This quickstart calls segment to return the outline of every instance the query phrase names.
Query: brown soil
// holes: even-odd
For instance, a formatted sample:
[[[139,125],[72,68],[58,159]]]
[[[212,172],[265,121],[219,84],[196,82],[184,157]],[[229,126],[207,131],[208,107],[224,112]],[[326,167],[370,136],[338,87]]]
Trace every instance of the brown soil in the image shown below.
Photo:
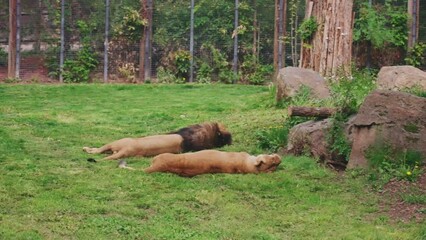
[[[424,200],[419,202],[412,201],[408,202],[403,199],[412,196],[423,196],[423,200],[426,193],[426,167],[423,167],[422,171],[422,175],[418,177],[416,181],[411,182],[406,180],[393,180],[386,184],[381,194],[380,207],[381,211],[385,212],[389,216],[391,220],[396,221],[400,221],[407,222],[413,220],[417,222],[421,222],[425,221],[426,217],[426,204]]]
[[[20,63],[20,79],[19,83],[50,83],[57,82],[57,80],[51,79],[48,75],[48,71],[44,64],[44,58],[37,56],[30,56],[26,57],[23,57]],[[7,66],[0,66],[0,82],[4,82],[7,77],[7,73],[8,71]]]

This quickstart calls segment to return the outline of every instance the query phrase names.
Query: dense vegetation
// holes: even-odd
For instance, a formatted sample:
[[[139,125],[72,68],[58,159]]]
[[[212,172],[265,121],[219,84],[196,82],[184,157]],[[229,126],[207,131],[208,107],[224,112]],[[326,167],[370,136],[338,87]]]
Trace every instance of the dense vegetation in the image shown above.
[[[232,70],[233,34],[238,34],[239,46],[239,82],[254,84],[263,84],[272,78],[272,68],[274,28],[274,2],[270,0],[240,1],[239,10],[239,28],[234,33],[234,1],[195,1],[194,37],[195,43],[195,70],[197,81],[205,83],[215,81],[227,83],[233,82],[234,76]],[[379,68],[384,65],[403,64],[407,63],[419,67],[425,67],[425,33],[421,32],[419,44],[407,50],[407,40],[408,36],[406,0],[378,0],[369,5],[369,1],[357,0],[354,6],[355,15],[354,34],[354,64],[359,67]],[[72,82],[88,82],[88,74],[101,67],[105,22],[105,0],[75,0],[67,1],[65,19],[66,26],[65,39],[66,56],[68,60],[65,64],[65,81]],[[177,2],[168,0],[154,1],[152,71],[160,82],[186,82],[189,76],[189,31],[190,21],[189,2]],[[143,27],[147,20],[140,16],[140,0],[111,0],[110,73],[132,82],[138,72],[139,46]],[[39,54],[41,41],[48,44],[48,49],[43,54],[51,77],[58,77],[58,49],[60,14],[59,1],[47,0],[22,2],[22,10],[29,14],[23,17],[22,38],[35,40],[33,52],[24,54]],[[286,60],[285,65],[298,65],[300,45],[300,40],[310,33],[304,29],[312,19],[303,22],[305,1],[297,0],[290,0],[287,7]],[[6,3],[0,5],[0,22],[7,23],[7,0],[0,0]],[[0,25],[0,39],[7,40],[7,25]],[[6,56],[0,49],[0,65],[5,63]],[[80,45],[82,53],[76,50],[75,45]],[[424,29],[424,23],[420,20],[420,29]],[[421,15],[425,6],[421,4]],[[44,18],[39,17],[43,12]],[[47,23],[40,20],[47,19]]]

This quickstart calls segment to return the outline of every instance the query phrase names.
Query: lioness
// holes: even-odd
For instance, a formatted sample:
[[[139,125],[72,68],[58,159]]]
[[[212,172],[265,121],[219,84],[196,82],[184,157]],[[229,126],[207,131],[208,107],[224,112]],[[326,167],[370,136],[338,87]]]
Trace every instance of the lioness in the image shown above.
[[[161,172],[165,172],[177,174],[186,177],[191,177],[202,174],[213,173],[266,173],[275,171],[281,162],[281,157],[276,154],[268,155],[264,154],[256,156],[252,156],[245,152],[224,152],[216,150],[205,150],[196,152],[179,154],[165,153],[154,157],[151,166],[143,170],[145,173]],[[133,168],[127,166],[126,162],[123,159],[119,164],[119,168],[126,168],[134,170]]]
[[[163,153],[177,153],[202,150],[221,147],[232,143],[232,136],[222,124],[213,122],[193,125],[183,128],[169,134],[148,136],[139,138],[124,138],[107,144],[99,148],[83,147],[83,150],[88,153],[94,154],[103,153],[111,153],[113,154],[103,159],[107,160],[111,160],[128,157],[139,156],[154,156]]]

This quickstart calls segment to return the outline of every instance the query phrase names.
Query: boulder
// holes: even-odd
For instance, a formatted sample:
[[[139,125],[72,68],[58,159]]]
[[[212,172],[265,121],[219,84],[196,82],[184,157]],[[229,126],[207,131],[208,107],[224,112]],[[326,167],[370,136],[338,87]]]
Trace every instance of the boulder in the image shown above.
[[[376,90],[367,96],[354,119],[350,128],[352,140],[352,148],[347,168],[367,167],[368,163],[364,152],[373,144],[380,143],[386,144],[396,150],[411,150],[420,152],[426,157],[426,98],[419,97],[406,93],[394,91],[380,90]]]
[[[391,90],[398,91],[403,90],[408,88],[419,87],[424,91],[426,91],[426,72],[412,66],[389,66],[385,67],[382,67],[378,74],[377,85],[379,90]]]
[[[346,162],[345,158],[337,153],[332,151],[328,139],[328,135],[331,128],[333,124],[333,119],[328,118],[323,120],[318,121],[314,121],[314,120],[302,123],[295,126],[290,130],[288,138],[287,148],[285,153],[289,154],[298,155],[305,155],[310,156],[318,160],[319,162],[327,164],[337,168],[341,169],[345,168]],[[345,135],[349,141],[349,136],[346,130]]]
[[[303,85],[309,87],[313,96],[311,97],[319,98],[321,99],[330,97],[330,91],[323,77],[322,77],[316,72],[312,70],[295,67],[285,67],[287,68],[280,69],[276,79],[276,84],[277,88],[276,99],[278,101],[282,100],[283,98],[292,97],[296,95],[298,91]]]

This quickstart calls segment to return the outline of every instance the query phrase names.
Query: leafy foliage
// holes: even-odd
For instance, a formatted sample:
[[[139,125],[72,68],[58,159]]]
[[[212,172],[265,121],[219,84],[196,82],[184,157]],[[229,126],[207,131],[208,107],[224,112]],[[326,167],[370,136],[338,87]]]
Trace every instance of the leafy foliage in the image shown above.
[[[371,6],[367,3],[362,3],[359,12],[359,14],[355,20],[354,31],[354,41],[368,41],[372,43],[373,47],[378,48],[382,48],[389,44],[399,47],[405,47],[406,45],[408,29],[407,28],[407,22],[408,18],[406,10],[393,4],[394,0],[387,0],[384,5]]]
[[[0,66],[6,66],[8,61],[8,53],[4,50],[2,49],[4,48],[0,48]]]
[[[309,19],[304,20],[300,26],[299,27],[297,31],[300,35],[301,39],[305,41],[309,41],[313,36],[317,30],[318,26],[318,24],[315,18],[314,17],[310,17]]]
[[[245,61],[241,64],[242,78],[243,82],[245,80],[249,83],[255,85],[261,85],[268,81],[272,78],[272,76],[274,69],[272,65],[268,65],[266,64],[264,65],[260,64],[255,56],[252,55],[247,57]]]
[[[117,38],[124,38],[129,40],[132,42],[136,42],[140,40],[142,36],[144,26],[148,23],[146,19],[142,19],[138,11],[125,5],[122,12],[122,16],[119,22],[115,23],[112,28],[113,30],[113,36]]]
[[[417,43],[408,51],[408,55],[405,59],[406,63],[415,67],[418,67],[426,64],[426,43]]]
[[[66,60],[64,63],[63,76],[64,82],[88,82],[90,78],[91,71],[95,69],[99,61],[94,57],[94,51],[89,47],[85,46],[77,53],[77,57],[72,60]]]

